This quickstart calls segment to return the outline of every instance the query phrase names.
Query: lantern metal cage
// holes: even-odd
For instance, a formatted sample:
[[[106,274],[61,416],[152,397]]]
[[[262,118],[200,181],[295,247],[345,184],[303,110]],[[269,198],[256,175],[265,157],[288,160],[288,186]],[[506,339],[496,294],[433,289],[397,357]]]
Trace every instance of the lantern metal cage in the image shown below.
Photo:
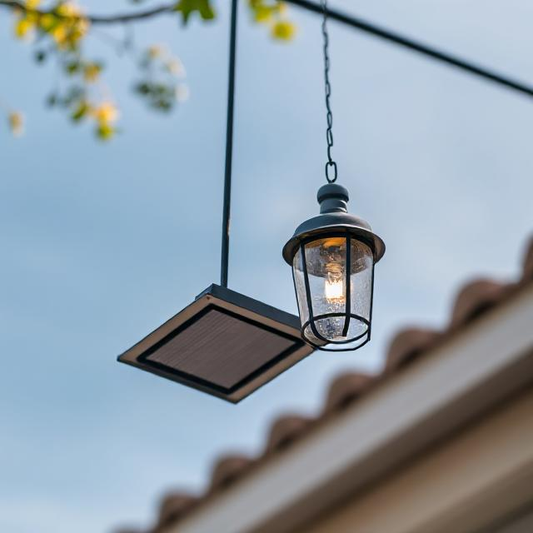
[[[320,215],[306,221],[300,225],[283,249],[283,257],[292,268],[300,318],[302,338],[316,348],[326,351],[354,351],[369,342],[371,336],[374,268],[385,252],[384,242],[372,230],[369,224],[360,218],[348,213],[347,204],[349,197],[348,191],[340,185],[329,183],[318,191],[318,201],[321,207]]]

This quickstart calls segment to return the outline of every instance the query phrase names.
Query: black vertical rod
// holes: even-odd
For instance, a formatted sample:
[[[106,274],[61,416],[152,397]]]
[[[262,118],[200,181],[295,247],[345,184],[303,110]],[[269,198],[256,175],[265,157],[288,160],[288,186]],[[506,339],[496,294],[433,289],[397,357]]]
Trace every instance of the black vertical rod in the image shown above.
[[[346,269],[345,278],[345,321],[342,334],[343,337],[347,337],[349,330],[351,322],[352,305],[351,304],[351,276],[352,272],[351,267],[352,263],[351,256],[351,240],[350,236],[346,236],[346,250],[345,271]]]
[[[231,194],[232,169],[233,147],[234,103],[235,83],[236,55],[237,27],[237,22],[238,0],[232,0],[231,9],[230,34],[228,86],[226,137],[225,170],[224,187],[223,211],[222,232],[221,263],[221,286],[228,287],[229,248],[230,234]]]

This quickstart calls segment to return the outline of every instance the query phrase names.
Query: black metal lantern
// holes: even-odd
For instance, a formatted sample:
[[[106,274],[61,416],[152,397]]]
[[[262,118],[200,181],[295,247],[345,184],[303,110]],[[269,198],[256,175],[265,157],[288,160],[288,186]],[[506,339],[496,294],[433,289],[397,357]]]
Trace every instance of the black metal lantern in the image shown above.
[[[337,179],[337,163],[332,159],[333,135],[333,116],[330,103],[331,87],[329,76],[330,69],[327,0],[321,0],[323,15],[322,27],[323,43],[325,94],[327,125],[326,135],[328,159],[325,166],[325,176],[328,183],[318,190],[318,201],[321,207],[319,216],[310,219],[300,225],[283,249],[283,257],[292,268],[301,324],[301,335],[306,342],[319,349],[329,351],[346,351],[358,349],[370,340],[371,330],[374,272],[374,266],[385,253],[385,245],[381,238],[374,234],[369,224],[361,219],[348,213],[347,206],[349,195],[345,188],[334,183]]]
[[[320,206],[320,215],[310,219],[301,224],[283,248],[283,257],[292,268],[301,324],[302,338],[317,349],[329,351],[345,351],[358,349],[370,340],[371,330],[374,266],[385,253],[385,245],[381,238],[374,234],[369,224],[362,219],[348,213],[347,204],[349,197],[348,191],[340,185],[329,183],[320,188],[317,195]]]

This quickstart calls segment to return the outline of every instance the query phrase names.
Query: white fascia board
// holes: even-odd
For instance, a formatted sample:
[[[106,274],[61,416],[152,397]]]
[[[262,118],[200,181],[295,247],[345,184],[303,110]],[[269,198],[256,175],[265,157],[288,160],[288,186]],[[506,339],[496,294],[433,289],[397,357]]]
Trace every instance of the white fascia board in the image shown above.
[[[431,443],[447,434],[533,379],[533,287],[532,285],[478,320],[423,359],[388,380],[356,405],[295,445],[289,450],[270,460],[223,493],[215,497],[190,516],[169,529],[167,533],[238,533],[266,531],[289,531],[337,501],[338,497],[362,486]]]

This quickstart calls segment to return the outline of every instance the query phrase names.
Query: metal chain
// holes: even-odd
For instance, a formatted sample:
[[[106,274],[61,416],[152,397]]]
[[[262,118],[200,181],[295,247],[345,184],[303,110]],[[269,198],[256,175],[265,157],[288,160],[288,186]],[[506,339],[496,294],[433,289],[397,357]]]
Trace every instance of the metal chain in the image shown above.
[[[332,183],[336,181],[337,177],[337,164],[332,157],[332,148],[334,144],[332,126],[333,128],[333,116],[330,103],[331,87],[329,77],[330,64],[329,53],[329,37],[327,27],[328,13],[327,0],[321,0],[321,5],[323,13],[322,27],[323,43],[324,65],[325,95],[325,99],[327,114],[327,129],[326,133],[327,147],[327,152],[328,160],[325,166],[325,173],[328,183]]]

